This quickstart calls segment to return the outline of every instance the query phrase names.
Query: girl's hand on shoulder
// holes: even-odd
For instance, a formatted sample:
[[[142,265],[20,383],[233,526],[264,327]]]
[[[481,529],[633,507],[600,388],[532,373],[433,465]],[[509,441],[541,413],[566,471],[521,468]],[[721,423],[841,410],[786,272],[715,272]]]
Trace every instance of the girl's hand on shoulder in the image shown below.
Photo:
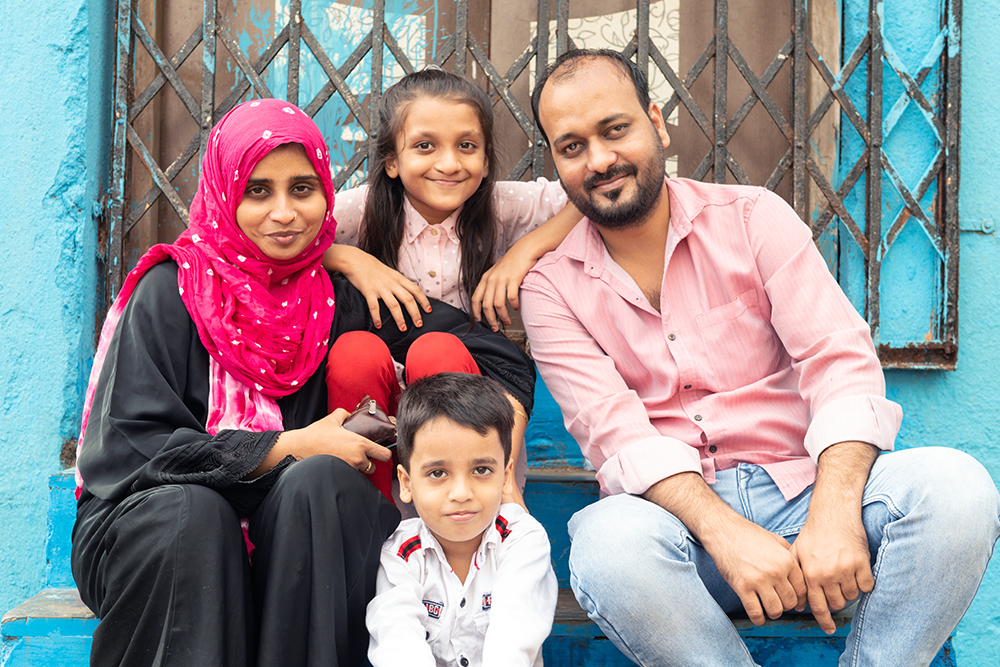
[[[400,331],[407,330],[402,308],[408,312],[415,326],[422,327],[422,318],[421,311],[430,312],[431,308],[429,301],[418,285],[404,276],[396,270],[387,266],[371,255],[353,246],[334,244],[324,253],[323,264],[326,269],[341,272],[354,287],[360,291],[366,300],[376,329],[382,326],[379,301],[383,301],[390,311]]]
[[[516,244],[485,273],[471,298],[472,316],[478,321],[485,318],[494,331],[499,330],[499,321],[508,327],[511,323],[507,305],[508,300],[515,311],[519,309],[518,291],[523,278],[534,265],[537,259],[531,250]]]
[[[391,461],[391,451],[363,437],[344,428],[343,423],[350,413],[343,409],[338,409],[334,412],[306,427],[282,433],[275,445],[284,455],[291,454],[299,459],[319,454],[331,455],[340,458],[361,472],[372,472],[372,460]]]

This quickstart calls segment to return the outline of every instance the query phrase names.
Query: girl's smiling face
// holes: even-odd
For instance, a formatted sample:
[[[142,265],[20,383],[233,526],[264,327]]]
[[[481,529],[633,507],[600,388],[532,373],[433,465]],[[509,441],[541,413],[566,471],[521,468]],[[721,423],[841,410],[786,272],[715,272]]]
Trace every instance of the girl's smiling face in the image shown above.
[[[467,104],[443,98],[421,97],[409,105],[402,130],[397,138],[397,153],[386,160],[385,169],[388,176],[394,178],[399,176],[411,205],[431,224],[439,224],[457,210],[478,188],[489,167],[485,149],[485,139],[476,111]]]

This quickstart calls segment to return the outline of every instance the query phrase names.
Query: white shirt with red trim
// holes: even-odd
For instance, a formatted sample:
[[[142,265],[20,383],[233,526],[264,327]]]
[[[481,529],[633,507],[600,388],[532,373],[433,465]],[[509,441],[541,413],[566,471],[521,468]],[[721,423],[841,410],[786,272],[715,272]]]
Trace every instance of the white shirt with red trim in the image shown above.
[[[369,659],[375,667],[421,666],[454,667],[540,667],[542,663],[541,646],[551,630],[559,587],[551,564],[549,538],[540,523],[515,504],[503,504],[493,528],[486,530],[464,585],[450,567],[439,543],[419,518],[403,521],[383,546],[375,596],[367,608],[366,621],[370,634]]]

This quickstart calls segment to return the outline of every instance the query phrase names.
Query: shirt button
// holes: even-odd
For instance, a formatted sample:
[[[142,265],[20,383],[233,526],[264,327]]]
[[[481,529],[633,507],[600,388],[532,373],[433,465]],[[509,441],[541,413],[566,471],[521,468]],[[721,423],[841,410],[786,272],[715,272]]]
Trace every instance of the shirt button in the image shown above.
[[[687,384],[682,388],[687,389],[691,389],[692,387],[692,385],[691,384]]]
[[[466,599],[464,598],[463,598],[460,603],[460,608],[464,608],[464,607],[466,603]]]
[[[462,667],[467,667],[469,663],[468,659],[467,658],[463,656],[460,660],[459,662]]]
[[[675,334],[671,333],[668,335],[668,339],[672,341],[676,338]]]
[[[438,234],[438,230],[434,228],[433,228],[430,230],[431,234],[436,236]]]
[[[431,270],[427,272],[430,277],[435,277],[436,275],[436,271],[432,270]]]
[[[717,449],[718,448],[714,445],[711,445],[709,448],[709,452],[712,453],[716,453]]]
[[[694,417],[695,422],[696,421],[700,421],[702,420],[702,416],[700,414],[696,414]]]

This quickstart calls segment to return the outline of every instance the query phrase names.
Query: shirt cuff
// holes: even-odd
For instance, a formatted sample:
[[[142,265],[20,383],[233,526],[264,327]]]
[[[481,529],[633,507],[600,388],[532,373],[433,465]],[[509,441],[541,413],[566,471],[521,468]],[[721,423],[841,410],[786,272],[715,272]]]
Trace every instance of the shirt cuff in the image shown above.
[[[684,472],[695,472],[704,477],[703,465],[698,451],[679,440],[663,436],[653,436],[633,443],[618,451],[603,464],[597,474],[597,478],[604,492],[611,495],[622,493],[641,495],[656,483],[671,476]]]
[[[813,461],[818,461],[820,454],[828,447],[842,442],[857,441],[872,445],[883,451],[891,451],[902,420],[902,411],[900,406],[894,402],[880,396],[870,395],[860,395],[836,399],[825,405],[814,415],[805,437],[805,447]]]

